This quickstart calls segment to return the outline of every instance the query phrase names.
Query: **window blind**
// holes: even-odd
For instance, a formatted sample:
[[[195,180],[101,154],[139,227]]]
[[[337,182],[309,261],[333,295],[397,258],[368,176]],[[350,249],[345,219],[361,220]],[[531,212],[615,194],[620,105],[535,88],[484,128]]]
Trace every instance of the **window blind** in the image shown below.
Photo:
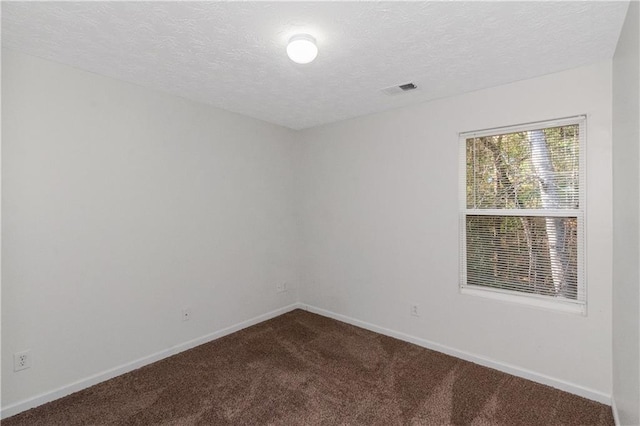
[[[584,116],[564,119],[503,128],[464,133],[460,135],[461,151],[461,287],[516,294],[568,303],[585,304],[587,299],[584,272],[584,218],[585,196],[584,151],[586,140]]]

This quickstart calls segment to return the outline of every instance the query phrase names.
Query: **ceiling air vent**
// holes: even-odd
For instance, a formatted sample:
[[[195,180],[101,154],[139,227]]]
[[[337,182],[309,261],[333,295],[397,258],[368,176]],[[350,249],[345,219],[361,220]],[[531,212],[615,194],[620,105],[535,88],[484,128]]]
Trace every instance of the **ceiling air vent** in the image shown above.
[[[418,86],[413,82],[409,82],[402,84],[398,85],[389,87],[381,90],[383,91],[383,92],[389,95],[393,95],[410,91],[417,89],[418,89]]]

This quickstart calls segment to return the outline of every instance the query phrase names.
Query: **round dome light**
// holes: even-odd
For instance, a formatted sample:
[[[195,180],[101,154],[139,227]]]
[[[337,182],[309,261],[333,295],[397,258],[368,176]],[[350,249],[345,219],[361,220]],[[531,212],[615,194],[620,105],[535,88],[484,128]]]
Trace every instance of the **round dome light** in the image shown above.
[[[315,43],[315,39],[311,36],[307,34],[292,36],[287,47],[287,54],[291,60],[299,64],[306,64],[312,62],[316,57],[318,53],[318,49]]]

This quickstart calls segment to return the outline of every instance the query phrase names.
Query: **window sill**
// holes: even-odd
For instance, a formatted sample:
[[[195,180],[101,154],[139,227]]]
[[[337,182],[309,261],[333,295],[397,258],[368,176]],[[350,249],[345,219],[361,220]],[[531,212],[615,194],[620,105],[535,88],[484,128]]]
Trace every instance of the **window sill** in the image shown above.
[[[464,295],[468,295],[481,297],[506,302],[520,304],[543,309],[547,309],[562,312],[585,315],[586,317],[586,304],[578,303],[559,299],[555,299],[543,296],[529,295],[524,295],[517,293],[504,290],[486,288],[471,286],[460,287],[460,293]]]

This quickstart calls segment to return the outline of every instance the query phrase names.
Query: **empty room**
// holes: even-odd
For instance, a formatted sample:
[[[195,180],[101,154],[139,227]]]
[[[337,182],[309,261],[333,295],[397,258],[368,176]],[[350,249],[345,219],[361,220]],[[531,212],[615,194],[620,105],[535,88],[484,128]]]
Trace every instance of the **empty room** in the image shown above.
[[[639,1],[469,2],[6,2],[1,2],[1,412],[2,425],[640,425],[640,5]]]

